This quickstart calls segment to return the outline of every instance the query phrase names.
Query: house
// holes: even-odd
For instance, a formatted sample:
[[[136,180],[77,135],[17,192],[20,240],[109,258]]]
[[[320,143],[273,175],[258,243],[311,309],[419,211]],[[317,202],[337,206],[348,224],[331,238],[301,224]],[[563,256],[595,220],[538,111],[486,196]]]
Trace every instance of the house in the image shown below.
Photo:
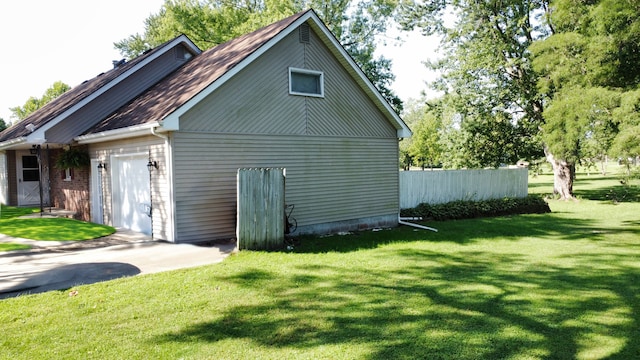
[[[236,175],[239,168],[274,167],[286,169],[286,202],[295,205],[293,215],[297,221],[297,233],[321,233],[397,225],[399,209],[398,166],[398,139],[410,136],[410,131],[313,11],[307,10],[203,52],[185,36],[181,36],[129,62],[114,64],[115,68],[71,90],[0,135],[0,202],[16,205],[34,205],[34,196],[25,185],[40,176],[48,202],[77,212],[81,218],[150,234],[157,240],[192,243],[234,237],[236,222]],[[55,156],[70,147],[88,152],[91,164],[85,169],[56,169],[53,164]],[[42,165],[38,176],[38,158]]]

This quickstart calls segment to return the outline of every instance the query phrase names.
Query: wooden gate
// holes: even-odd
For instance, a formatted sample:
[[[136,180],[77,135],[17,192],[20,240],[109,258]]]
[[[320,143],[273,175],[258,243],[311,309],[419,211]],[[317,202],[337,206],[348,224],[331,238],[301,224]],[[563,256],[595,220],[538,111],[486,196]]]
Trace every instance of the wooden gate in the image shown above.
[[[237,239],[239,249],[261,250],[281,248],[284,244],[285,220],[285,171],[281,168],[252,168],[250,169],[239,169],[237,176]]]

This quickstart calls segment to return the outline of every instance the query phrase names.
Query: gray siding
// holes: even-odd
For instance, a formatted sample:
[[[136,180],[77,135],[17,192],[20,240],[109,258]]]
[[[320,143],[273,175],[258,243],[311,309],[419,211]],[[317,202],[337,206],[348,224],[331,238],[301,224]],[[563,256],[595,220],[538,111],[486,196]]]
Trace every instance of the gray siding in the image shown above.
[[[103,94],[72,114],[64,121],[53,127],[46,132],[47,142],[68,144],[74,137],[79,135],[121,107],[176,69],[186,62],[177,58],[176,48],[173,48],[107,91]]]
[[[235,236],[236,196],[236,174],[238,168],[265,167],[286,167],[286,203],[296,205],[293,214],[300,227],[318,224],[393,214],[398,214],[398,202],[397,139],[380,139],[296,136],[211,134],[179,132],[175,134],[174,153],[176,213],[177,217],[177,239],[181,242],[194,242]]]
[[[338,136],[390,137],[396,137],[396,130],[354,81],[348,73],[313,33],[309,45],[298,42],[298,32],[294,31],[274,47],[189,111],[180,119],[180,129],[186,131],[207,131],[227,133],[280,134],[300,134]],[[289,67],[305,68],[324,72],[325,82],[325,98],[318,98],[288,95],[288,71]]]
[[[166,163],[167,147],[164,140],[155,136],[148,136],[138,138],[92,144],[88,145],[91,158],[107,163],[107,169],[102,178],[104,224],[113,225],[112,201],[112,193],[111,174],[112,168],[110,162],[111,156],[143,153],[148,154],[150,151],[152,159],[158,161],[159,168],[153,171],[151,178],[151,194],[153,210],[152,229],[154,240],[164,240],[173,241],[173,233],[170,227],[172,220],[172,206],[168,175],[170,166]],[[98,171],[96,168],[90,171]]]
[[[286,203],[296,205],[293,214],[300,229],[336,229],[318,225],[350,222],[354,226],[370,225],[381,218],[398,220],[398,144],[396,130],[313,33],[309,44],[299,43],[296,30],[180,118],[180,131],[174,133],[173,152],[177,242],[195,242],[235,236],[236,196],[236,174],[238,168],[259,167],[286,167]],[[325,78],[325,98],[316,98],[288,95],[288,70],[289,66],[323,71]]]

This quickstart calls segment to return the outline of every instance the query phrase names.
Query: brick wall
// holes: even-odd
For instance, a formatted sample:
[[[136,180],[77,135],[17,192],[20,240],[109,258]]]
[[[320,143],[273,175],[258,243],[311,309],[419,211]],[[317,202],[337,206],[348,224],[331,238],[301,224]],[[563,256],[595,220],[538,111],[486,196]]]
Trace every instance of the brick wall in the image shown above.
[[[89,166],[79,169],[70,169],[70,178],[67,178],[65,170],[55,167],[55,160],[61,151],[59,149],[51,151],[52,166],[50,172],[50,193],[52,206],[59,208],[76,212],[74,218],[85,221],[90,221],[90,171]]]

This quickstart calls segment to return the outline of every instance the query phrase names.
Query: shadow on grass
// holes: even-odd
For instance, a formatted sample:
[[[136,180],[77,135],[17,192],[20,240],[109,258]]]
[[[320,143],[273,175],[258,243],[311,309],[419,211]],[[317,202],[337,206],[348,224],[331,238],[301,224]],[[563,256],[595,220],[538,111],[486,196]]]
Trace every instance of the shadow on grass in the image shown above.
[[[496,238],[518,240],[524,237],[534,237],[544,240],[580,240],[587,239],[596,241],[603,238],[603,234],[612,232],[640,234],[640,229],[636,226],[630,226],[623,229],[608,229],[596,226],[593,222],[583,219],[563,217],[553,214],[537,214],[437,222],[426,222],[420,223],[426,226],[436,228],[439,232],[432,232],[408,226],[402,226],[392,230],[386,229],[375,232],[370,231],[358,232],[344,236],[336,235],[321,237],[301,237],[297,239],[299,244],[293,251],[303,253],[347,252],[374,248],[391,243],[417,241],[450,242],[458,244],[469,244],[477,241]]]
[[[640,186],[632,186],[619,185],[611,187],[593,189],[587,190],[575,190],[575,195],[581,198],[590,200],[601,201],[609,201],[614,203],[631,202],[640,202]]]
[[[261,348],[289,349],[300,352],[322,349],[322,358],[404,359],[423,358],[458,359],[533,358],[573,359],[582,358],[629,359],[640,356],[640,342],[635,341],[640,327],[640,268],[626,264],[637,263],[637,253],[600,255],[593,253],[574,254],[569,262],[535,263],[524,254],[486,251],[438,252],[420,248],[396,246],[378,249],[367,258],[386,259],[380,262],[374,260],[358,265],[346,260],[344,265],[300,262],[290,273],[253,269],[244,269],[223,279],[241,287],[253,288],[271,301],[232,306],[220,313],[216,320],[203,322],[161,335],[154,342],[216,342],[229,339],[247,339]],[[325,353],[333,346],[348,351],[353,347],[357,353]]]

